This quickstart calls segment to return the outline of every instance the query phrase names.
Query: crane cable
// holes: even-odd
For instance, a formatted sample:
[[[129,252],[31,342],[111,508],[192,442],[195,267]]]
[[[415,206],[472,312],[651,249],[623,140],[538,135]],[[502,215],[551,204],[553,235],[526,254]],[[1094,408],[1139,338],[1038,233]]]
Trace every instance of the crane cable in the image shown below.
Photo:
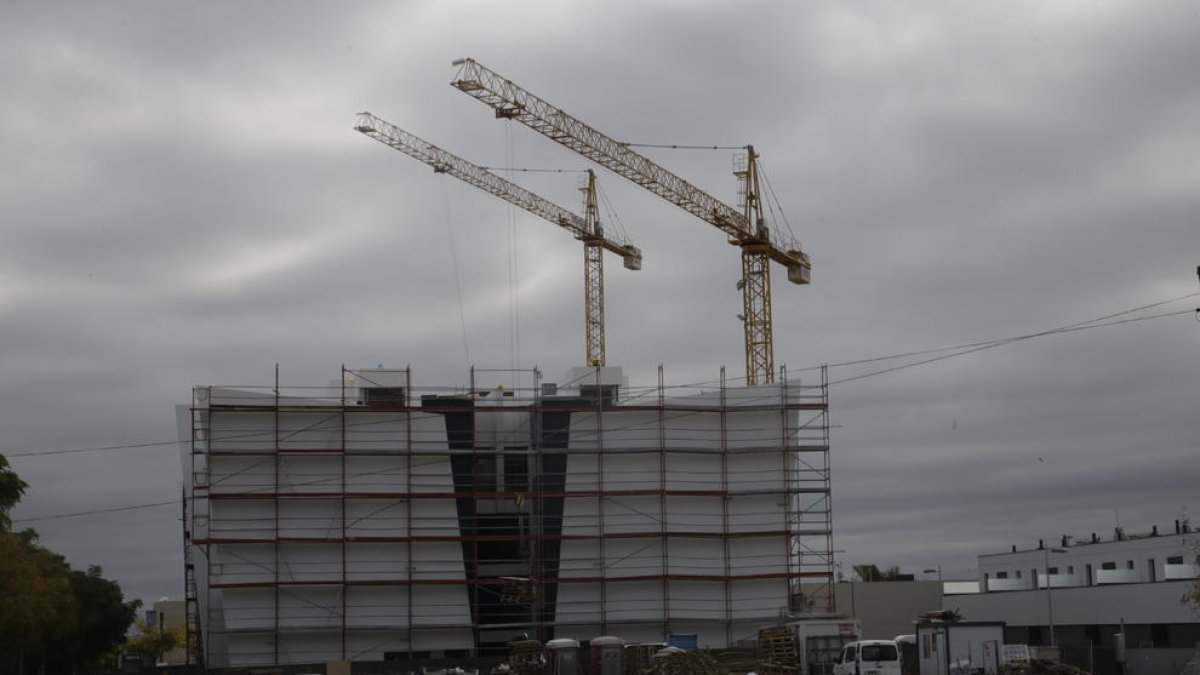
[[[746,150],[748,146],[744,146],[694,145],[668,144],[634,143],[636,142],[620,142],[619,145],[626,147],[639,147],[665,149],[713,150]]]
[[[441,183],[445,212],[445,220],[450,252],[451,263],[455,286],[466,366],[470,368],[471,362],[467,328],[465,320],[465,314],[458,261],[453,230],[453,222],[450,196],[446,176],[443,172]]]
[[[780,218],[787,230],[792,241],[797,241],[795,233],[783,209],[783,205],[777,196],[767,173],[765,165],[761,158],[758,158],[759,172],[767,186],[770,198],[767,202],[773,218],[776,209],[770,205],[773,204],[778,207]]]
[[[508,218],[508,275],[510,368],[515,379],[521,362],[520,336],[519,286],[519,241],[515,205],[509,203],[507,212]],[[505,125],[505,160],[508,167],[515,167],[512,125]],[[508,169],[508,179],[512,179],[512,170]],[[516,381],[511,384],[516,387]]]
[[[596,185],[600,203],[603,207],[606,215],[607,222],[615,226],[617,237],[620,241],[629,242],[629,237],[623,223],[603,187],[597,181]]]

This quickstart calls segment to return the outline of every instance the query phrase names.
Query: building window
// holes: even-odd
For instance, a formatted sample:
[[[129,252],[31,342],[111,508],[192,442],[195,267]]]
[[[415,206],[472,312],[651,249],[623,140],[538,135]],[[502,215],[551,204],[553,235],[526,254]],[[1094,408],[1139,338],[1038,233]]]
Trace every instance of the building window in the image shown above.
[[[1008,574],[1005,570],[1001,572],[997,572],[996,574],[996,578],[999,579],[1006,579],[1008,578]]]
[[[1134,561],[1130,560],[1126,562],[1126,569],[1131,570],[1135,569],[1134,568]]]
[[[1180,565],[1184,564],[1182,556],[1171,556],[1166,559],[1166,564],[1173,565]]]
[[[1056,565],[1055,567],[1049,567],[1047,570],[1047,575],[1058,575],[1059,573],[1059,569]]]
[[[1067,574],[1069,575],[1073,575],[1075,574],[1074,567],[1072,566],[1068,566],[1067,569]]]
[[[1101,570],[1117,570],[1116,562],[1104,562],[1101,566]]]
[[[1015,577],[1016,579],[1020,579],[1022,578],[1022,574],[1020,570],[1017,570],[1015,573]]]

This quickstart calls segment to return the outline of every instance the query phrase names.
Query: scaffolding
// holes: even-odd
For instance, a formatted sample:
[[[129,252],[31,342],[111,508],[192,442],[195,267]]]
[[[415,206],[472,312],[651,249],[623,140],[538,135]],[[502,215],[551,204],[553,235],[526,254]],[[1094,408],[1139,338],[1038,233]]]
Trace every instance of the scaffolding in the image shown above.
[[[827,384],[824,370],[810,383],[781,373],[773,385],[731,386],[724,378],[705,385],[667,386],[661,367],[654,387],[629,387],[619,367],[576,368],[562,384],[545,382],[539,371],[472,371],[464,387],[415,387],[411,370],[343,370],[337,386],[312,388],[270,387],[198,387],[180,413],[181,428],[188,429],[185,534],[190,643],[208,667],[295,664],[483,655],[499,652],[517,634],[541,640],[619,635],[631,642],[663,642],[672,634],[696,634],[699,643],[719,648],[750,638],[788,612],[832,612],[833,565]]]

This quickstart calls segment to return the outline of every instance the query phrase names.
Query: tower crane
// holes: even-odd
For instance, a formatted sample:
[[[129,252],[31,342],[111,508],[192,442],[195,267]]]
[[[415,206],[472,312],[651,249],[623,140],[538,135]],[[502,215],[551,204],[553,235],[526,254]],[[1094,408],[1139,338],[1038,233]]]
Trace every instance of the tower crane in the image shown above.
[[[770,264],[772,260],[784,266],[792,283],[806,284],[810,283],[811,263],[796,241],[786,240],[769,230],[764,220],[758,169],[758,156],[752,146],[747,146],[746,163],[735,171],[740,183],[741,209],[729,206],[620,142],[568,114],[470,58],[453,61],[460,69],[452,85],[494,109],[496,117],[515,120],[645,188],[725,232],[730,243],[740,248],[742,253],[742,276],[738,286],[742,291],[747,384],[769,383],[774,381]]]
[[[605,236],[598,215],[595,174],[589,169],[585,186],[585,215],[581,216],[561,207],[510,181],[426,141],[367,112],[359,114],[356,130],[433,167],[435,173],[446,173],[509,202],[567,230],[584,243],[586,364],[594,366],[605,366],[605,352],[603,254],[606,250],[622,257],[624,266],[632,270],[641,270],[642,252],[629,242],[622,239]]]

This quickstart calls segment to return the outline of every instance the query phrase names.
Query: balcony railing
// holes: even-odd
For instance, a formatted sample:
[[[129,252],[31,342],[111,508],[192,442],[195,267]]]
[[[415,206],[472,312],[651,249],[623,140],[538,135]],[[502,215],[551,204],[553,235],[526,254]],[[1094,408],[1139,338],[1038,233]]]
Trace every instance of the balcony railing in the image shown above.
[[[1163,570],[1163,576],[1164,580],[1170,580],[1191,579],[1200,577],[1200,563],[1192,563],[1190,564],[1165,564]]]
[[[1102,569],[1095,572],[1095,582],[1097,585],[1131,583],[1137,583],[1143,581],[1142,577],[1138,570],[1123,569],[1111,570],[1106,570]]]
[[[987,581],[987,592],[1031,590],[1030,580],[1026,579],[1012,578],[989,578]]]
[[[1038,588],[1059,588],[1076,587],[1085,585],[1085,581],[1080,575],[1074,574],[1038,574]]]

